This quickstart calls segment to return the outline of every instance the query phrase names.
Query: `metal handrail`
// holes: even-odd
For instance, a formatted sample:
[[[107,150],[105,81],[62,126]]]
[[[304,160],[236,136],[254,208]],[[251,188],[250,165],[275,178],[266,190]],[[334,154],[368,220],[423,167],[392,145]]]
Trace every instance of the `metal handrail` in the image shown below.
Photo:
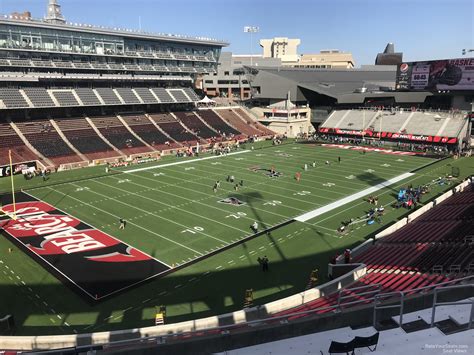
[[[346,292],[351,292],[355,290],[365,289],[370,288],[376,287],[376,290],[359,293],[354,294],[357,296],[361,296],[374,293],[379,293],[382,285],[377,283],[378,284],[371,284],[352,288],[344,289],[344,288],[338,291],[338,309],[340,309],[341,304],[341,300],[354,297],[354,295],[350,295],[342,296],[341,295]]]
[[[228,334],[232,327],[237,327],[241,328],[247,326],[261,324],[267,324],[268,321],[275,322],[279,320],[305,314],[309,314],[324,310],[337,309],[337,305],[321,307],[306,311],[302,311],[275,317],[268,317],[257,320],[244,322],[242,323],[196,330],[185,332],[179,334],[175,333],[161,335],[149,336],[137,339],[121,340],[102,344],[104,347],[117,346],[129,344],[143,343],[152,341],[156,343],[158,341],[162,342],[167,338],[191,335],[197,332],[207,332],[219,330]],[[474,275],[470,275],[462,278],[426,287],[419,288],[406,291],[399,291],[404,297],[406,293],[416,290],[424,290],[433,287],[440,286],[444,284],[466,280],[474,279]],[[348,305],[360,303],[363,301],[370,301],[375,300],[375,296],[374,298],[343,303],[343,305]],[[378,298],[383,298],[387,295],[396,293],[397,292],[380,293]],[[75,347],[75,349],[86,349],[97,345],[92,345],[88,347],[86,346]],[[456,285],[461,287],[466,285]],[[474,315],[471,314],[471,320]]]
[[[399,322],[400,328],[403,324],[403,320],[404,300],[404,295],[403,291],[394,291],[392,292],[380,294],[374,296],[373,322],[373,325],[375,328],[376,324],[376,311],[379,309],[383,309],[400,308]],[[377,306],[377,302],[379,298],[384,298],[389,295],[393,296],[396,295],[400,295],[400,303],[399,305],[395,305]]]
[[[468,304],[472,305],[468,325],[468,329],[471,329],[474,317],[474,298],[472,301],[450,302],[437,302],[439,292],[448,290],[452,289],[463,288],[474,288],[474,284],[469,284],[467,285],[457,285],[442,287],[441,288],[437,287],[434,290],[434,296],[433,301],[431,321],[430,326],[434,328],[435,315],[436,311],[436,307],[440,306],[449,305],[463,305]]]

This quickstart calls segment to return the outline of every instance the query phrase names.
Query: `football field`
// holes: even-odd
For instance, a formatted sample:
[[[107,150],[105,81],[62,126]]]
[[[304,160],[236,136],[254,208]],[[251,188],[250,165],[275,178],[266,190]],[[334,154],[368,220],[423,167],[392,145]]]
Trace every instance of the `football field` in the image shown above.
[[[427,157],[358,150],[308,144],[286,144],[262,149],[242,149],[226,156],[204,155],[198,158],[165,159],[160,162],[116,169],[107,174],[101,172],[89,178],[59,178],[61,174],[54,175],[46,182],[24,183],[24,199],[42,202],[58,215],[76,220],[81,229],[100,231],[109,242],[105,251],[87,257],[96,261],[121,261],[137,256],[148,263],[145,268],[134,270],[140,277],[129,275],[118,266],[103,277],[127,277],[129,282],[113,284],[99,296],[107,300],[94,305],[85,305],[75,293],[65,292],[69,304],[61,305],[61,295],[47,293],[58,314],[70,318],[66,325],[75,323],[78,330],[103,330],[111,325],[122,327],[149,324],[155,304],[172,304],[166,297],[184,288],[183,277],[189,282],[188,291],[181,294],[174,310],[176,320],[184,319],[193,313],[208,314],[242,307],[235,295],[243,295],[242,285],[232,292],[232,300],[218,300],[218,306],[207,300],[202,304],[189,307],[182,305],[204,297],[210,284],[198,282],[203,275],[216,274],[226,269],[250,268],[240,273],[225,276],[222,286],[233,282],[251,286],[257,257],[268,254],[272,262],[281,261],[281,272],[260,291],[261,301],[267,301],[285,290],[293,293],[302,289],[309,269],[298,276],[298,286],[288,285],[288,275],[303,262],[300,257],[306,253],[304,263],[323,267],[330,255],[340,248],[355,245],[382,226],[364,226],[363,222],[348,234],[338,234],[337,229],[346,219],[363,217],[370,205],[363,200],[369,195],[379,195],[381,204],[388,207],[383,226],[407,211],[389,209],[399,189],[408,184],[426,183],[451,170],[451,165]],[[59,261],[50,262],[46,270],[61,269],[65,257],[72,266],[68,272],[86,285],[93,290],[87,293],[93,296],[96,291],[89,276],[82,274],[78,263],[65,248],[67,255]],[[55,281],[43,271],[37,271],[57,291],[59,281]],[[31,306],[30,313],[41,313],[28,320],[36,325],[42,317],[41,312]],[[35,249],[44,259],[48,257],[44,243]],[[26,273],[36,262],[24,261],[22,273]],[[129,319],[123,315],[126,311],[140,313]],[[3,259],[28,258],[16,255],[5,255]],[[126,220],[126,228],[119,229],[120,219]],[[144,285],[126,289],[146,280],[153,280]],[[324,252],[315,263],[315,251]],[[449,188],[435,186],[433,193]],[[258,234],[250,228],[256,221]],[[40,281],[29,275],[36,287]],[[294,178],[297,172],[301,173],[300,182]],[[215,192],[213,188],[218,180],[220,185]],[[61,332],[71,331],[62,325]],[[234,176],[234,182],[227,181],[229,176]],[[189,289],[200,290],[190,295]],[[161,276],[167,275],[164,282],[160,282]],[[293,251],[292,243],[299,244]],[[294,257],[297,262],[288,261]]]
[[[260,229],[266,229],[279,224],[383,182],[430,163],[431,159],[412,156],[404,156],[336,149],[300,145],[296,146],[283,146],[255,152],[246,150],[214,159],[187,161],[181,164],[122,170],[120,174],[28,190],[29,194],[70,214],[146,253],[171,267],[181,265],[230,245],[254,233],[250,227],[256,220]],[[126,229],[118,230],[120,217],[126,220]],[[281,177],[269,177],[272,167]],[[294,178],[295,172],[301,172],[302,176],[299,182]],[[220,186],[215,193],[212,186],[220,180]],[[234,176],[234,183],[225,181],[228,176]],[[304,171],[304,164],[308,165],[308,170]],[[316,168],[311,166],[316,160]]]

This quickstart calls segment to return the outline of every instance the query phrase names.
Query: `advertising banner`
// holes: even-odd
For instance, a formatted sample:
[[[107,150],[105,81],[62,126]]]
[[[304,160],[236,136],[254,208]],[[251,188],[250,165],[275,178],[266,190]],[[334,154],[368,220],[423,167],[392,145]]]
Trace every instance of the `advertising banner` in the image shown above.
[[[403,63],[398,66],[396,86],[396,90],[431,91],[448,91],[458,90],[467,91],[474,90],[474,58],[458,58],[454,59]]]
[[[12,165],[13,169],[13,175],[21,174],[22,173],[26,171],[31,171],[31,169],[35,170],[36,168],[36,162],[34,162],[36,161],[18,164],[14,164]],[[5,166],[0,166],[0,178],[5,177],[9,177],[11,174],[11,170],[10,165],[3,165]]]
[[[368,138],[376,138],[402,140],[417,142],[435,143],[450,144],[454,144],[458,142],[457,138],[436,136],[426,135],[418,135],[402,133],[384,132],[376,132],[368,130],[363,131],[359,130],[347,130],[335,128],[320,128],[319,133],[358,136]]]

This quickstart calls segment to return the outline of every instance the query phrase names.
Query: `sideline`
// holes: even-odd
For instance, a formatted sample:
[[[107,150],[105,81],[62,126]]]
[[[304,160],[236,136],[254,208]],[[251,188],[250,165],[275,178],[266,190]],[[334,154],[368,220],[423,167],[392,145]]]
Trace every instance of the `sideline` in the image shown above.
[[[302,222],[306,222],[311,219],[331,211],[344,205],[359,199],[364,196],[372,193],[405,179],[414,175],[414,173],[406,173],[386,181],[358,192],[336,201],[327,205],[306,213],[294,218],[297,221]]]
[[[128,170],[123,171],[123,173],[131,173],[149,170],[165,167],[184,164],[197,162],[200,161],[219,158],[229,156],[245,153],[251,152],[251,150],[242,150],[244,151],[233,152],[226,155],[221,156],[221,155],[216,156],[212,156],[194,159],[176,162],[164,164],[148,167],[134,169]]]

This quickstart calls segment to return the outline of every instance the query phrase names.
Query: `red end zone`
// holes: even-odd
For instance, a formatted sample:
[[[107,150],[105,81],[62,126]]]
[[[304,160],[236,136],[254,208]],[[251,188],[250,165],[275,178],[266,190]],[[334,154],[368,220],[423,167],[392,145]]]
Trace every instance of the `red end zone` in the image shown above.
[[[74,217],[68,215],[49,204],[35,199],[31,196],[24,193],[18,193],[16,206],[17,220],[5,219],[0,219],[0,231],[5,235],[12,238],[42,265],[61,279],[71,284],[83,293],[96,300],[103,298],[156,276],[170,269],[167,265],[105,233],[96,229]],[[4,211],[13,213],[13,205],[8,203],[2,207]],[[11,196],[3,196],[3,200],[11,200]]]

